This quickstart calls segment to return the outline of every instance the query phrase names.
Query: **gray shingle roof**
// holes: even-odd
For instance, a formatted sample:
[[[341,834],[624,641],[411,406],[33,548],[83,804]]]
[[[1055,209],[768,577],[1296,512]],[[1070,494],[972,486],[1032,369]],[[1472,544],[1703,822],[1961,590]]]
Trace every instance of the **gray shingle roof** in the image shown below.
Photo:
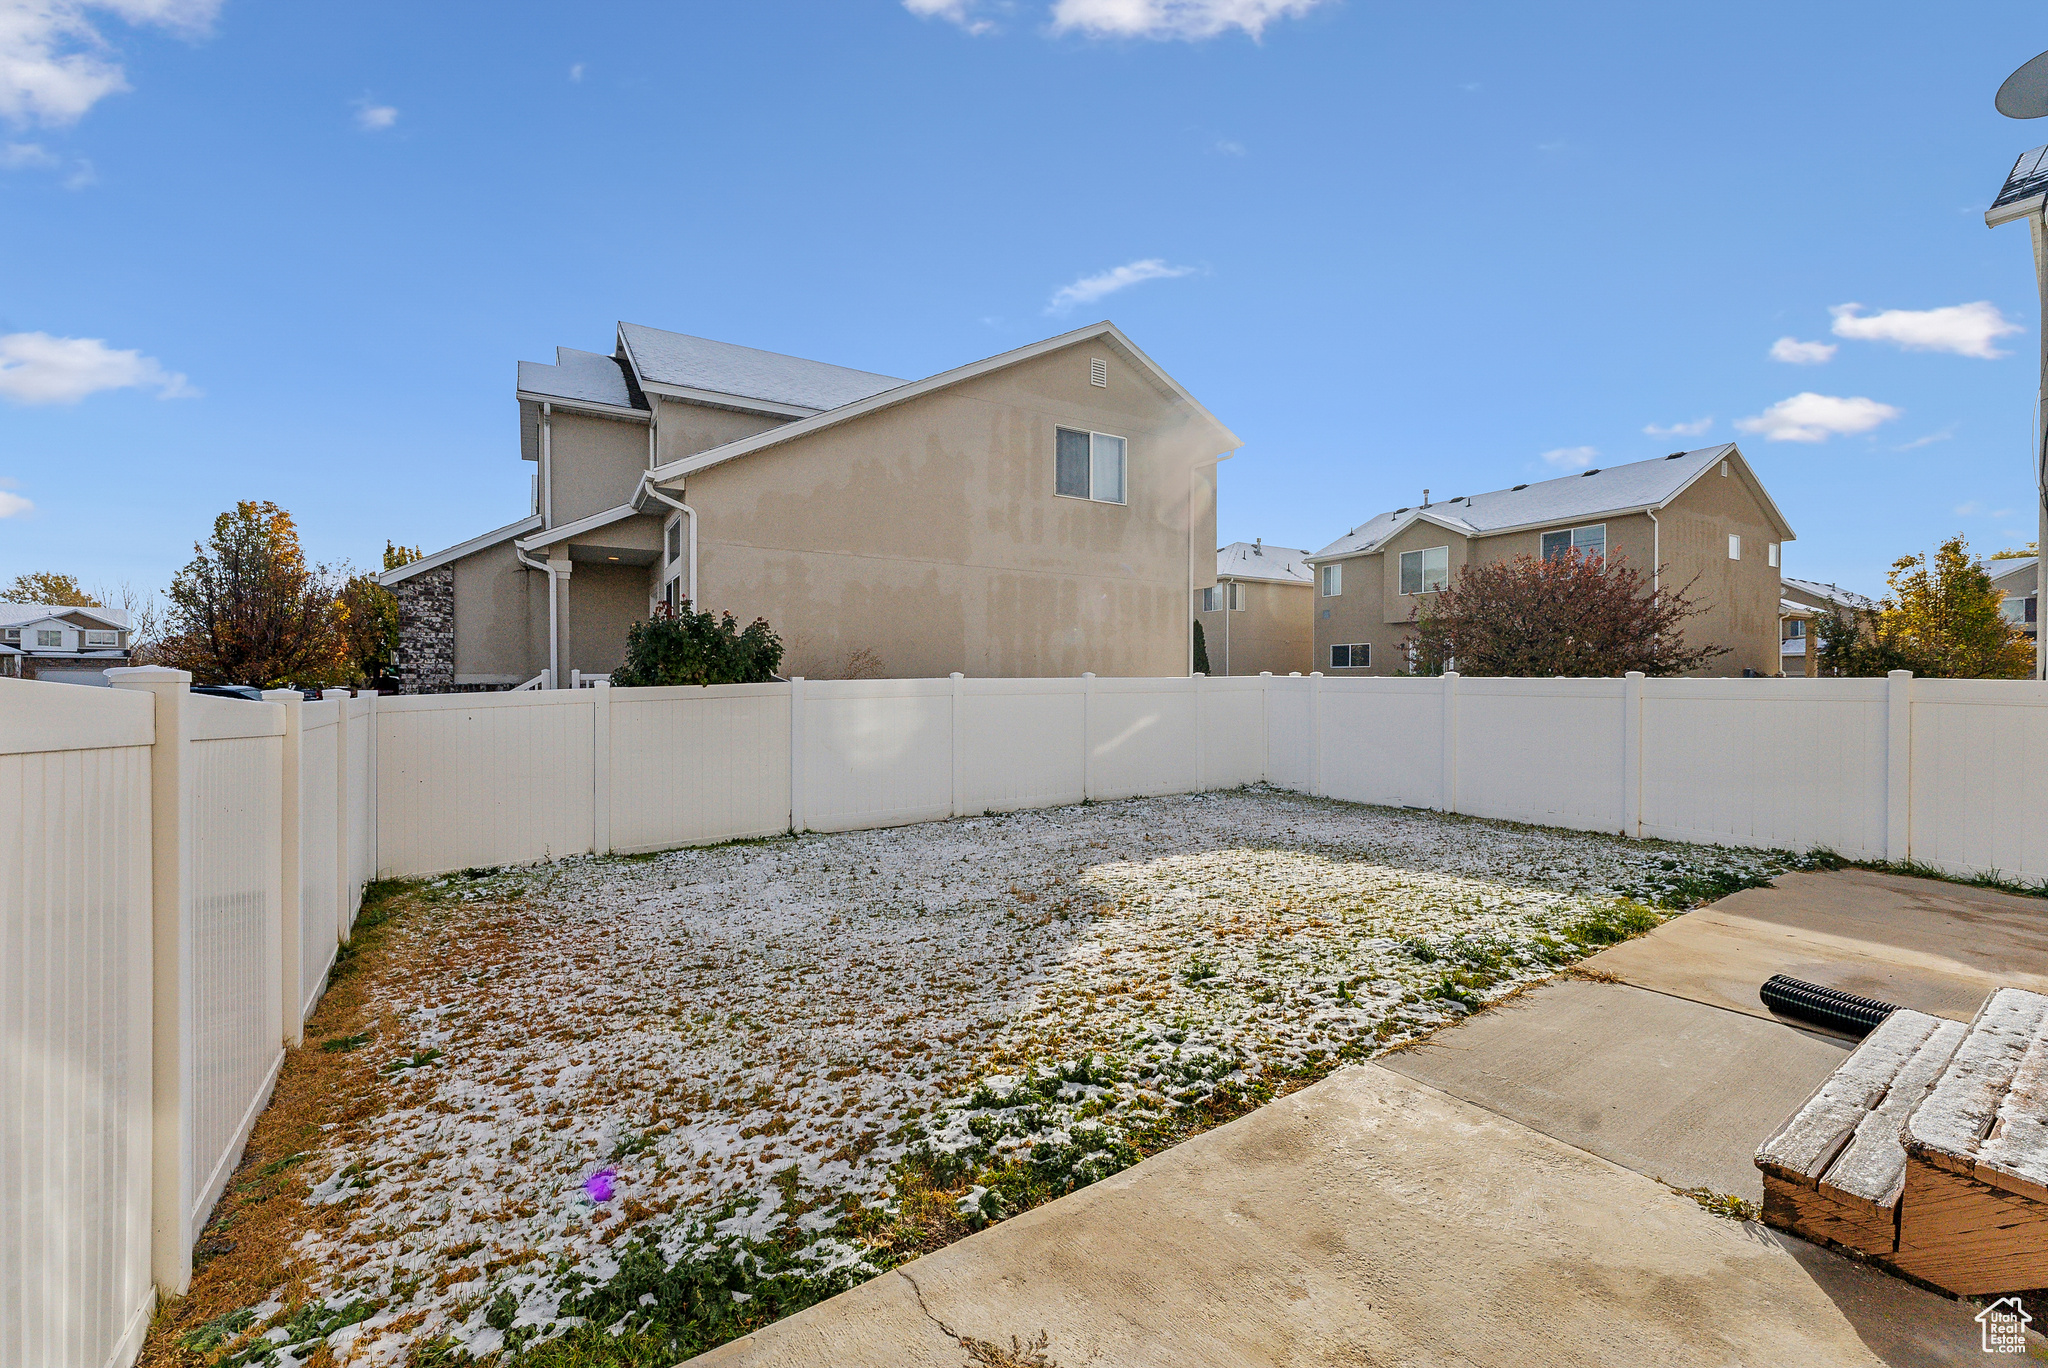
[[[2039,557],[1989,559],[1981,563],[1997,587],[2008,593],[2026,593],[2035,591],[2037,587]]]
[[[1787,577],[1782,579],[1782,583],[1820,599],[1845,606],[1869,610],[1876,607],[1876,601],[1855,591],[1847,590],[1837,585]]]
[[[91,608],[10,602],[0,602],[0,627],[10,628],[23,626],[69,613],[79,613],[96,619],[118,629],[127,629],[130,625],[127,610],[107,608]]]
[[[816,410],[831,409],[893,389],[906,382],[900,379],[623,322],[618,326],[642,383],[662,384]]]
[[[1217,576],[1244,579],[1259,579],[1308,584],[1313,581],[1313,573],[1304,561],[1308,551],[1266,544],[1258,545],[1239,541],[1218,550]]]
[[[518,387],[520,391],[569,400],[580,400],[622,407],[634,407],[633,400],[622,363],[612,356],[558,346],[556,364],[518,362]]]
[[[1730,443],[1658,459],[1587,471],[1579,474],[1433,503],[1426,511],[1417,506],[1382,513],[1316,553],[1315,560],[1370,551],[1424,514],[1463,533],[1480,535],[1527,526],[1557,523],[1663,504],[1702,471],[1736,450]]]

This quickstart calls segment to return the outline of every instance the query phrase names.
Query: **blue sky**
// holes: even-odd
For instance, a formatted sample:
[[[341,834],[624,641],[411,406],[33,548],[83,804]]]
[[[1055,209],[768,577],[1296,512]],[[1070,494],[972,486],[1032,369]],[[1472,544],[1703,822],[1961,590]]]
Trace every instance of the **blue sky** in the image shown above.
[[[822,0],[807,4],[253,4],[235,0],[0,0],[0,238],[0,576],[37,568],[160,588],[222,508],[263,497],[293,509],[316,558],[374,564],[387,537],[433,549],[524,514],[528,467],[517,459],[513,364],[567,345],[607,351],[620,318],[911,378],[1110,316],[1246,440],[1224,469],[1219,536],[1319,547],[1383,508],[1736,438],[1799,531],[1787,571],[1876,590],[1890,559],[1959,529],[1984,550],[2032,538],[2031,422],[2038,308],[2024,227],[1986,230],[1981,215],[2016,154],[2048,139],[2048,127],[1999,118],[1990,97],[2007,71],[2048,45],[2048,25],[2021,4],[1381,5],[1339,0]]]

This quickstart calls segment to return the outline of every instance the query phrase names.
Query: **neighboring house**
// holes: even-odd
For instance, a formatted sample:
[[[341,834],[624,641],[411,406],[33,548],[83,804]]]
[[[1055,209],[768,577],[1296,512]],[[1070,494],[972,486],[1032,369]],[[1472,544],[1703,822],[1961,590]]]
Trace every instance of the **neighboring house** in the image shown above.
[[[528,516],[381,576],[401,602],[400,676],[408,693],[571,683],[571,671],[604,674],[620,662],[629,624],[684,599],[745,622],[763,616],[786,644],[785,675],[1016,676],[1186,674],[1190,668],[1192,591],[1214,583],[1215,467],[1240,441],[1111,324],[1104,322],[914,382],[620,322],[612,356],[560,348],[556,364],[519,363],[521,454],[536,463]]]
[[[1685,624],[1686,641],[1729,648],[1700,673],[1710,675],[1776,675],[1781,669],[1779,614],[1781,546],[1795,534],[1733,443],[1474,495],[1405,507],[1379,515],[1307,559],[1317,574],[1314,605],[1316,668],[1342,676],[1403,674],[1411,614],[1463,567],[1520,556],[1553,556],[1568,550],[1628,563],[1650,583],[1684,587],[1705,610]]]
[[[1785,577],[1781,582],[1781,655],[1786,675],[1818,676],[1820,643],[1814,629],[1814,619],[1839,609],[1851,615],[1873,615],[1879,610],[1876,600],[1834,584]]]
[[[129,665],[130,621],[126,610],[0,602],[0,673],[18,678],[108,686],[104,670]]]
[[[2001,610],[2008,621],[2020,628],[2031,639],[2038,639],[2040,559],[2036,557],[2005,557],[1984,561],[1981,566],[1991,577],[1993,586],[2002,593]]]
[[[1817,648],[1811,628],[1816,610],[1789,599],[1781,599],[1779,612],[1781,673],[1788,676],[1814,677],[1817,673]]]
[[[1305,562],[1306,550],[1265,545],[1262,540],[1235,542],[1217,551],[1216,585],[1198,590],[1196,620],[1202,624],[1210,673],[1216,676],[1303,673],[1314,669],[1311,605],[1313,574]]]

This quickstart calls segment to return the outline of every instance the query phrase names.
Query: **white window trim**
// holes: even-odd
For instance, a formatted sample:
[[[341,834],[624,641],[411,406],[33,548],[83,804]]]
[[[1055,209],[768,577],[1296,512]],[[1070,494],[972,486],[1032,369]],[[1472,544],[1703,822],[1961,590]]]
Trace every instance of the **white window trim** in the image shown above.
[[[1331,643],[1326,654],[1327,669],[1371,669],[1371,642],[1355,642],[1353,643]],[[1351,663],[1341,666],[1335,664],[1335,651],[1340,648],[1347,651],[1347,660],[1353,660],[1353,654],[1361,650],[1365,652],[1366,658],[1364,663]]]
[[[1246,607],[1246,595],[1245,586],[1240,582],[1227,582],[1224,598],[1227,611],[1244,611]]]
[[[1217,611],[1216,605],[1217,592],[1221,585],[1197,590],[1199,611],[1205,613]]]
[[[1322,565],[1319,569],[1319,596],[1327,598],[1341,596],[1342,563]]]
[[[119,632],[112,630],[86,630],[83,634],[83,644],[87,646],[119,646]]]
[[[36,629],[36,645],[38,649],[62,649],[64,633],[60,630],[44,629]],[[57,638],[51,641],[46,638]]]
[[[1579,533],[1588,532],[1597,528],[1601,533],[1601,558],[1604,562],[1607,558],[1608,539],[1607,534],[1607,524],[1603,523],[1587,524],[1563,528],[1550,528],[1539,532],[1539,558],[1543,556],[1542,543],[1545,537],[1562,534],[1567,537],[1567,549],[1577,550],[1576,540]]]
[[[1440,592],[1448,588],[1450,580],[1450,570],[1449,545],[1415,548],[1400,553],[1397,562],[1397,596],[1419,596],[1426,594]],[[1423,587],[1413,591],[1399,588],[1403,578],[1404,562],[1409,555],[1422,556],[1419,582]],[[1428,552],[1444,551],[1444,582],[1435,588],[1428,588]]]
[[[1728,534],[1728,556],[1731,561],[1741,561],[1741,534]]]
[[[1770,568],[1779,568],[1780,543],[1770,541],[1767,545],[1767,563]]]
[[[1127,508],[1130,482],[1129,461],[1129,438],[1120,434],[1071,428],[1056,423],[1054,450],[1054,497]],[[1089,465],[1089,477],[1090,493],[1085,496],[1060,493],[1058,489],[1058,442],[1057,433],[1061,430],[1078,433],[1086,433],[1090,440]],[[1094,482],[1093,441],[1095,437],[1110,437],[1122,443],[1122,472],[1123,497],[1115,500],[1098,498],[1093,493]]]

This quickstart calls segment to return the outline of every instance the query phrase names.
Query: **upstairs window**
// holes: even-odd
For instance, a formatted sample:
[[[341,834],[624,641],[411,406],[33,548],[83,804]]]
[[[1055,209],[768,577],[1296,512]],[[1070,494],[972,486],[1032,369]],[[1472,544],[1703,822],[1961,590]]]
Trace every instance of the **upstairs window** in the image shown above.
[[[84,634],[84,644],[89,647],[112,647],[118,645],[118,632],[109,630],[87,630]]]
[[[666,556],[669,564],[680,560],[682,539],[682,523],[679,517],[668,524],[666,532]]]
[[[1605,558],[1606,543],[1604,524],[1600,524],[1543,533],[1541,539],[1541,555],[1544,560],[1559,559],[1569,551],[1577,551],[1584,559]]]
[[[1797,619],[1789,619],[1785,624],[1784,640],[1802,640],[1805,635],[1805,621]]]
[[[1330,564],[1320,567],[1320,595],[1326,597],[1341,596],[1341,564]]]
[[[1117,504],[1126,503],[1126,439],[1115,435],[1058,428],[1056,432],[1056,495]]]
[[[63,643],[63,634],[61,630],[51,630],[45,629],[36,631],[37,646],[41,648],[60,648]]]
[[[1218,586],[1199,590],[1200,612],[1213,612],[1218,610],[1219,592]]]
[[[1403,552],[1400,559],[1400,593],[1404,595],[1439,592],[1447,587],[1449,578],[1448,559],[1448,545]]]
[[[1737,561],[1741,560],[1741,536],[1737,534],[1728,534],[1728,556],[1730,560]]]
[[[1245,587],[1242,583],[1232,582],[1226,586],[1226,598],[1228,609],[1232,611],[1241,611],[1246,607]]]
[[[1330,667],[1334,669],[1359,668],[1369,668],[1371,661],[1371,647],[1369,643],[1333,644],[1330,649]]]
[[[1767,563],[1770,568],[1779,568],[1780,543],[1767,543]]]

